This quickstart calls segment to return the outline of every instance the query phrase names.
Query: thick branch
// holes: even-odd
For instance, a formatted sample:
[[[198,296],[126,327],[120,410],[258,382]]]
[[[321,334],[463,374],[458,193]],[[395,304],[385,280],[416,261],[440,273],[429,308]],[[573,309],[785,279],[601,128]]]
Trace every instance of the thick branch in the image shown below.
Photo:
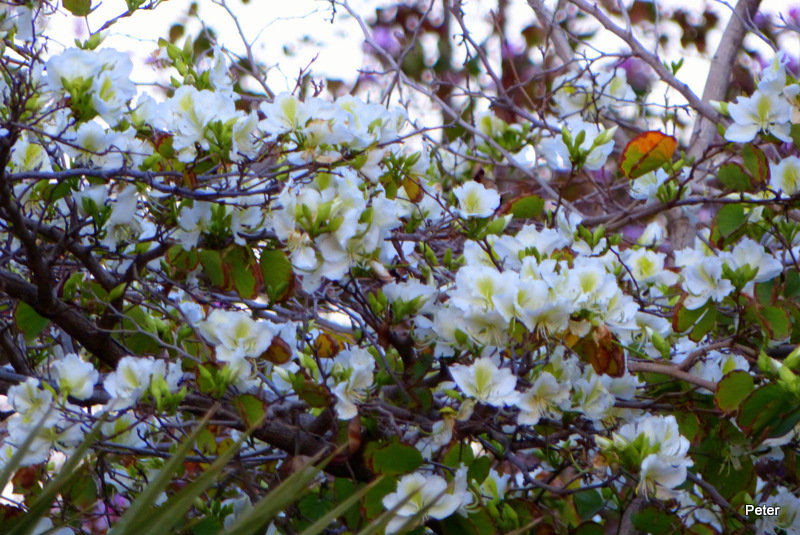
[[[628,361],[628,370],[634,373],[642,372],[651,373],[655,373],[668,376],[691,383],[704,388],[714,393],[717,387],[716,383],[700,378],[685,371],[676,366],[661,364],[653,362],[646,362]]]
[[[552,41],[557,55],[563,64],[568,64],[572,59],[572,51],[566,34],[561,27],[556,24],[553,16],[541,0],[528,0],[528,4],[533,10],[540,23],[544,28],[546,33]]]
[[[84,316],[57,299],[52,299],[47,303],[42,303],[39,299],[39,292],[37,287],[14,274],[5,270],[0,270],[0,290],[15,299],[21,300],[30,306],[40,315],[54,322],[100,360],[113,368],[119,360],[128,353],[123,346],[113,339],[110,333],[101,330]]]
[[[731,74],[737,55],[740,51],[746,30],[745,21],[751,19],[757,10],[761,0],[740,0],[731,16],[712,61],[702,97],[703,101],[708,102],[714,100],[720,101],[725,99],[730,83]],[[696,123],[689,149],[688,155],[695,158],[701,156],[713,140],[717,132],[716,122],[701,116]]]

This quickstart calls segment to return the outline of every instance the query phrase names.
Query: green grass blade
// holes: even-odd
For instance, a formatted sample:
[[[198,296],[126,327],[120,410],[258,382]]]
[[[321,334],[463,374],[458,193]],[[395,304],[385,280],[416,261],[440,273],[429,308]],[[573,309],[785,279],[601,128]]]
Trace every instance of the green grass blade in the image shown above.
[[[36,424],[33,429],[18,448],[0,472],[0,491],[5,488],[20,465],[25,455],[46,421],[52,410],[52,406]]]
[[[323,461],[319,468],[313,465],[321,458],[322,453],[317,454],[305,465],[290,476],[255,504],[252,509],[242,514],[232,526],[222,533],[230,535],[249,535],[259,532],[263,532],[264,526],[288,505],[296,501],[306,493],[308,485],[328,462],[341,452],[344,447],[340,447]]]
[[[7,533],[9,535],[26,535],[33,532],[33,530],[42,517],[49,512],[55,500],[62,490],[78,476],[78,468],[91,447],[96,442],[101,430],[101,427],[105,420],[104,414],[93,427],[91,431],[87,434],[82,442],[68,458],[56,476],[45,487],[24,516],[19,519]]]
[[[411,499],[414,494],[413,492],[405,497],[393,507],[383,513],[368,526],[357,533],[357,535],[372,535],[382,530],[391,520],[397,516],[397,511]],[[397,533],[404,533],[408,530],[418,525],[419,521],[423,520],[430,508],[443,496],[447,493],[446,489],[422,509],[412,516],[408,517]]]
[[[109,532],[109,535],[116,535],[148,532],[147,527],[152,517],[152,507],[159,496],[168,485],[181,466],[194,444],[196,438],[199,433],[206,425],[211,418],[216,409],[212,408],[199,423],[192,432],[178,447],[175,454],[171,456],[132,504],[128,508]]]
[[[322,532],[325,528],[329,527],[332,522],[343,514],[366,494],[370,490],[384,478],[380,477],[367,485],[363,488],[349,497],[340,504],[319,519],[313,524],[304,530],[300,535],[316,535]]]
[[[185,513],[194,503],[196,498],[204,492],[218,480],[220,474],[225,468],[227,464],[239,450],[247,435],[243,435],[236,444],[217,457],[217,458],[199,477],[182,489],[180,493],[168,500],[164,505],[160,507],[148,518],[147,529],[153,533],[172,533],[172,529],[176,523],[182,521]],[[136,531],[128,531],[133,535]]]

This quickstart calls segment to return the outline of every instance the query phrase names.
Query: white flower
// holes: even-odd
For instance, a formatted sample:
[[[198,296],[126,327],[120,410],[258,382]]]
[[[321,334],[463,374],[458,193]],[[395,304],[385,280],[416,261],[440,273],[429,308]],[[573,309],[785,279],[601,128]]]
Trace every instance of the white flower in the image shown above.
[[[11,156],[11,162],[17,170],[51,172],[52,168],[49,157],[44,147],[36,143],[32,143],[21,137],[13,146]]]
[[[765,502],[760,505],[779,508],[778,516],[762,516],[757,523],[758,529],[758,533],[773,533],[779,530],[785,530],[787,535],[796,535],[800,534],[800,500],[786,488],[778,485],[776,494],[769,496]]]
[[[214,309],[205,321],[199,323],[198,328],[201,334],[210,342],[217,345],[216,350],[216,355],[219,360],[225,362],[230,362],[240,357],[257,357],[264,353],[270,346],[274,333],[274,326],[271,322],[264,320],[255,320],[245,311],[227,311],[220,309]]]
[[[515,390],[516,378],[509,368],[499,368],[488,356],[477,360],[471,365],[454,365],[450,367],[450,373],[460,390],[466,395],[484,403],[499,407],[516,403],[518,399],[518,394]]]
[[[579,379],[574,382],[573,386],[575,393],[575,401],[579,409],[588,419],[596,421],[606,418],[613,407],[615,400],[614,396],[609,392],[601,378],[592,371],[587,371],[587,377]]]
[[[779,93],[758,89],[749,97],[738,97],[736,103],[728,104],[728,110],[734,123],[729,126],[725,133],[725,139],[733,142],[746,143],[752,141],[760,131],[770,134],[784,142],[791,142],[790,132],[791,106]]]
[[[260,108],[266,117],[264,120],[259,123],[259,127],[268,135],[277,135],[289,132],[304,126],[310,117],[303,102],[299,101],[295,96],[285,92],[277,95],[272,103],[266,102],[261,104]]]
[[[656,284],[670,286],[674,285],[679,279],[678,275],[664,268],[664,264],[666,256],[664,253],[655,252],[644,248],[638,249],[628,249],[623,253],[623,258],[634,280],[639,284]]]
[[[787,196],[791,196],[800,192],[800,158],[794,156],[790,156],[783,159],[778,164],[770,163],[770,186],[775,190]]]
[[[73,530],[66,527],[54,528],[54,525],[51,519],[45,517],[38,521],[37,523],[33,528],[32,535],[70,535],[75,534]]]
[[[492,468],[489,473],[480,486],[481,494],[490,498],[491,502],[497,502],[503,500],[512,474],[506,474],[500,475],[495,468]]]
[[[123,73],[105,70],[93,79],[92,88],[92,104],[99,115],[110,125],[116,125],[127,108],[127,103],[132,99],[136,92],[135,86],[126,76],[131,72]]]
[[[433,423],[430,435],[422,437],[414,446],[419,449],[425,459],[430,460],[433,455],[443,446],[449,444],[452,438],[455,425],[455,418],[448,417]]]
[[[105,422],[101,428],[103,434],[107,440],[113,443],[134,448],[146,446],[145,435],[148,426],[138,418],[131,411],[126,411],[120,413],[110,421]]]
[[[398,482],[396,491],[385,496],[382,501],[385,508],[390,510],[406,500],[396,511],[396,515],[389,523],[386,528],[386,533],[396,533],[415,515],[424,511],[424,517],[432,517],[438,519],[446,518],[453,514],[460,505],[463,498],[461,493],[448,493],[445,479],[437,475],[424,475],[420,473],[412,473],[401,478]]]
[[[255,135],[258,122],[258,116],[254,111],[248,115],[240,118],[233,124],[231,143],[231,149],[229,157],[232,161],[239,161],[244,157],[251,158],[257,155],[257,146],[255,142]]]
[[[733,291],[733,286],[730,281],[722,277],[722,263],[719,258],[705,256],[683,268],[682,273],[684,277],[684,286],[691,295],[686,299],[685,304],[689,309],[696,309],[703,305],[710,299],[716,302],[720,302]]]
[[[752,282],[765,282],[774,278],[781,274],[783,270],[783,264],[776,258],[772,254],[765,251],[763,246],[746,236],[737,243],[731,253],[722,255],[722,260],[732,268],[736,269],[746,265],[753,269],[758,269]]]
[[[39,388],[40,380],[30,377],[24,382],[9,388],[7,394],[9,403],[16,412],[23,418],[25,423],[35,423],[45,415],[52,405],[53,401],[53,396],[50,390]]]
[[[454,189],[453,192],[459,202],[459,207],[457,211],[460,216],[465,218],[472,217],[490,217],[500,205],[500,197],[496,190],[486,188],[481,184],[474,181],[468,181]]]
[[[93,394],[94,386],[98,380],[100,374],[91,363],[83,361],[78,355],[71,353],[53,363],[52,368],[55,380],[62,393],[69,395],[77,399],[84,400],[89,398]]]
[[[373,357],[367,350],[361,348],[344,350],[336,356],[331,374],[336,383],[332,391],[337,398],[337,402],[335,408],[339,419],[351,419],[358,415],[356,403],[362,401],[365,393],[373,384],[373,372],[375,364]]]
[[[167,108],[171,113],[171,126],[174,132],[173,141],[173,146],[178,154],[178,159],[183,162],[191,162],[196,156],[196,144],[205,150],[209,150],[213,141],[217,145],[222,141],[212,136],[212,129],[208,128],[211,123],[218,121],[225,123],[244,115],[236,111],[234,102],[230,96],[207,90],[199,91],[191,86],[181,86],[167,103]]]
[[[102,67],[98,55],[90,51],[86,51],[75,48],[70,48],[60,54],[49,59],[46,64],[48,87],[52,90],[59,90],[64,89],[64,85],[83,79],[86,80],[95,77]]]
[[[482,265],[478,266],[467,265],[458,270],[456,277],[456,285],[457,291],[451,293],[451,301],[454,306],[466,312],[472,309],[495,309],[494,297],[507,293],[514,293],[520,277],[513,271],[498,272],[496,268]]]
[[[632,198],[640,200],[651,200],[655,199],[659,188],[670,176],[662,169],[649,172],[635,179],[631,182],[630,193],[629,193]]]
[[[569,79],[575,75],[566,75],[556,78],[553,83],[553,87],[558,88],[554,97],[555,102],[562,116],[577,114],[589,111],[593,113],[597,110],[609,107],[619,107],[620,103],[633,102],[636,98],[634,91],[627,82],[626,71],[622,70],[619,75],[616,70],[603,72],[593,76],[592,80],[582,77]]]
[[[111,397],[110,405],[115,409],[120,409],[130,407],[138,401],[148,388],[153,374],[157,367],[156,359],[127,356],[121,359],[116,370],[108,375],[104,382],[104,387]]]
[[[121,242],[126,241],[132,241],[138,238],[142,230],[141,220],[136,217],[136,213],[138,200],[138,189],[133,185],[127,185],[125,189],[118,194],[115,201],[112,205],[112,211],[104,227],[106,234],[101,243],[111,249],[118,247]]]
[[[183,205],[178,216],[178,229],[175,236],[181,243],[182,247],[186,250],[190,250],[196,247],[201,233],[205,231],[209,224],[212,218],[212,211],[213,203],[204,201],[194,200],[192,206]]]
[[[786,52],[779,51],[774,57],[771,63],[761,73],[761,78],[758,84],[758,89],[763,91],[782,92],[786,85],[786,74],[785,70],[791,59]]]
[[[556,415],[556,409],[563,407],[569,402],[570,388],[569,384],[559,384],[558,380],[550,373],[545,371],[538,376],[531,387],[521,397],[518,404],[521,411],[517,418],[518,424],[535,426],[542,417],[550,418]]]
[[[645,495],[655,493],[656,497],[665,498],[672,496],[669,490],[681,485],[686,479],[687,467],[692,466],[693,462],[687,455],[689,448],[689,441],[680,434],[676,418],[672,415],[668,416],[660,416],[646,415],[637,421],[625,424],[613,435],[611,440],[603,439],[600,443],[602,447],[612,447],[618,450],[630,449],[634,443],[637,447],[636,454],[641,457],[639,491]]]
[[[687,460],[673,461],[669,458],[656,454],[650,454],[641,462],[640,483],[640,492],[646,495],[654,493],[659,497],[668,497],[671,495],[663,490],[665,489],[672,489],[683,483],[686,479],[687,469],[692,463]]]

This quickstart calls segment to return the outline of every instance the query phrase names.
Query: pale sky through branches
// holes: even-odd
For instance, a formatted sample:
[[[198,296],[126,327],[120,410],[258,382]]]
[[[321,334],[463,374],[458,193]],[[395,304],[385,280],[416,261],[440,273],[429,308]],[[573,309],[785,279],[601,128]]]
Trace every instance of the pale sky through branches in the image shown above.
[[[312,72],[316,78],[328,78],[352,81],[363,64],[362,35],[357,23],[341,8],[337,10],[332,24],[331,3],[327,0],[295,0],[288,2],[257,0],[244,4],[239,0],[229,0],[229,7],[237,16],[245,37],[253,43],[253,52],[259,60],[276,67],[269,72],[268,83],[277,91],[292,89],[299,71],[313,62]],[[111,29],[112,35],[103,45],[134,52],[134,79],[141,84],[156,81],[158,73],[143,63],[156,51],[158,38],[167,36],[171,24],[187,21],[186,13],[191,2],[184,0],[169,0],[153,11],[139,11],[132,18],[123,19]],[[76,36],[86,38],[87,29],[94,31],[105,21],[126,11],[123,0],[106,0],[89,16],[88,22],[65,13],[60,22],[52,24],[48,34],[68,46]],[[221,6],[211,0],[198,0],[200,18],[216,31],[225,47],[236,53],[242,53],[244,49],[234,22]],[[657,3],[663,10],[684,8],[701,16],[703,8],[708,7],[720,17],[720,24],[708,34],[709,50],[714,50],[730,13],[729,3],[723,2],[699,2],[688,0],[670,0]],[[497,3],[490,0],[471,0],[464,3],[464,8],[480,43],[481,33],[489,30],[488,13]],[[534,22],[533,12],[524,0],[511,0],[508,7],[508,36],[519,35],[522,28]],[[681,78],[698,94],[702,93],[703,76],[687,75],[707,69],[707,63],[691,48],[682,51],[686,60]],[[769,14],[788,14],[790,7],[800,5],[790,0],[763,0],[760,11]],[[385,1],[351,0],[350,5],[366,19],[375,15],[375,7],[394,3]],[[779,43],[791,56],[800,57],[800,41]],[[746,46],[766,50],[766,45],[752,34],[746,41]],[[196,36],[201,26],[196,19],[189,21],[187,35]],[[677,36],[678,29],[663,21],[661,31]],[[426,50],[435,55],[435,43],[423,43]],[[610,46],[602,46],[601,50],[611,50]],[[665,54],[677,53],[677,47]]]

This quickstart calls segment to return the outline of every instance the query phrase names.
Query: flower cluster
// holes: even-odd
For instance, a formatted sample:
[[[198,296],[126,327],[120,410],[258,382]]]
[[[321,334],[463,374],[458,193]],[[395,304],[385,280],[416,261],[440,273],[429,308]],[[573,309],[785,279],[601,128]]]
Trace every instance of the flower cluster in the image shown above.
[[[312,497],[277,516],[269,532],[299,532],[327,506],[377,475],[385,476],[359,502],[360,515],[343,514],[339,531],[353,531],[391,510],[387,534],[428,523],[456,533],[464,523],[506,533],[552,519],[552,529],[608,528],[635,494],[670,504],[672,521],[735,532],[727,506],[756,496],[783,508],[781,516],[761,523],[764,530],[798,530],[797,487],[756,468],[795,459],[800,396],[800,352],[789,347],[800,338],[800,227],[796,211],[800,180],[797,128],[799,85],[790,73],[789,55],[779,53],[761,74],[753,94],[716,107],[732,121],[720,134],[730,143],[696,157],[674,149],[678,139],[652,129],[681,129],[679,108],[632,113],[648,84],[632,89],[623,69],[590,57],[561,67],[536,115],[500,109],[505,99],[474,98],[463,110],[443,108],[454,121],[439,144],[409,107],[385,106],[350,95],[331,99],[266,89],[263,98],[244,93],[243,70],[258,69],[253,59],[234,61],[222,46],[180,48],[165,41],[157,59],[171,74],[171,86],[162,96],[134,85],[129,55],[100,45],[100,36],[44,58],[39,15],[29,6],[0,6],[0,29],[10,50],[0,82],[0,120],[9,153],[0,185],[0,235],[5,245],[0,277],[6,315],[0,342],[9,364],[2,378],[10,414],[0,435],[0,469],[12,462],[48,475],[97,427],[101,438],[83,460],[90,503],[72,504],[65,494],[51,515],[78,529],[104,533],[133,502],[206,406],[216,411],[212,424],[199,431],[175,488],[240,447],[231,479],[186,514],[228,528],[255,510],[269,483],[250,485],[252,471],[298,472],[297,460],[347,443],[308,486]],[[683,236],[671,217],[684,208],[691,232]],[[647,134],[625,144],[633,129]]]

